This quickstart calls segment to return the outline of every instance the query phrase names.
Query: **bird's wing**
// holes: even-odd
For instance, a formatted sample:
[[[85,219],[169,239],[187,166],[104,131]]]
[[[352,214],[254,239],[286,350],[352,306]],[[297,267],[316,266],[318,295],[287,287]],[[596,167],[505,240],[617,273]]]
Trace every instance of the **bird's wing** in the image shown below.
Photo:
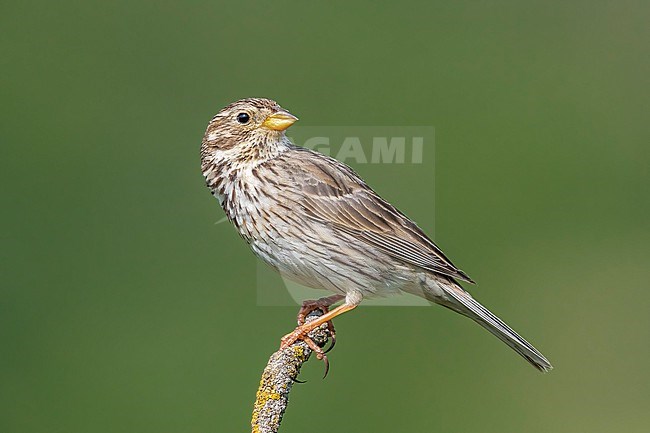
[[[302,148],[297,148],[299,159],[292,165],[290,171],[294,182],[302,184],[301,207],[309,218],[325,225],[329,225],[356,238],[401,261],[429,271],[446,275],[468,282],[473,283],[472,279],[454,265],[434,243],[415,223],[378,195],[348,166],[334,159]]]

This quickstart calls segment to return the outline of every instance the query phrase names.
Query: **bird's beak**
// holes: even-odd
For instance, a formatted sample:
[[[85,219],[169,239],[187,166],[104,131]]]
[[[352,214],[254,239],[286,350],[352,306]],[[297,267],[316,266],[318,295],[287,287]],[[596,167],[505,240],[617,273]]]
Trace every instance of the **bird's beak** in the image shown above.
[[[298,120],[298,118],[290,113],[285,111],[278,111],[268,116],[262,124],[262,126],[272,130],[279,131],[283,131],[285,130]]]

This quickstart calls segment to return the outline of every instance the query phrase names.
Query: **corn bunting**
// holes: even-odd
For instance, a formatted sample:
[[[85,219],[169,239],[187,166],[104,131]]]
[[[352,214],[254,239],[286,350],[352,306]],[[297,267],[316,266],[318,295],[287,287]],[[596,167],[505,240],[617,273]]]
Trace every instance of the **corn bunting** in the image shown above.
[[[353,309],[365,298],[411,293],[448,308],[470,318],[493,334],[541,371],[548,371],[553,367],[540,352],[465,291],[459,282],[474,283],[468,275],[456,267],[415,223],[376,193],[348,166],[323,154],[295,145],[285,136],[285,130],[298,119],[271,99],[251,98],[235,102],[225,107],[210,120],[200,148],[202,171],[208,186],[241,236],[259,258],[277,270],[283,276],[306,286],[331,292],[332,296],[305,303],[299,315],[299,326],[283,338],[281,346],[286,347],[299,339],[305,340],[316,352],[319,359],[326,359],[323,351],[310,342],[307,333],[342,313]],[[323,309],[324,314],[316,320],[304,323],[305,312],[315,308]],[[330,311],[330,306],[339,301],[344,302]]]

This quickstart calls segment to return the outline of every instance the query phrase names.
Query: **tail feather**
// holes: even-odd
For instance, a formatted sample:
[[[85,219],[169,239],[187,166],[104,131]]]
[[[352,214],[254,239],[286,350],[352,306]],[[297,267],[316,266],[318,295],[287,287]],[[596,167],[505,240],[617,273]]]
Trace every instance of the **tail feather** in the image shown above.
[[[440,298],[436,296],[429,300],[439,303],[463,314],[471,318],[498,338],[514,350],[540,371],[547,372],[553,368],[549,361],[534,347],[505,323],[477,301],[468,293],[458,286],[453,286],[445,284],[439,284],[437,287],[442,289],[452,302],[441,302]]]

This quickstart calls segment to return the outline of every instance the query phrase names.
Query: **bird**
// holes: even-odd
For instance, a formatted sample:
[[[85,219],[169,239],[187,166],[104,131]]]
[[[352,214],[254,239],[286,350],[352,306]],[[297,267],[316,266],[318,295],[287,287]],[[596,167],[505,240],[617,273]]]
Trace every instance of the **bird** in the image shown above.
[[[201,168],[207,187],[218,200],[227,217],[258,258],[279,272],[283,277],[308,287],[325,290],[332,295],[316,300],[305,300],[298,316],[298,326],[280,340],[283,349],[300,340],[305,341],[316,353],[318,358],[327,361],[326,353],[306,335],[317,327],[327,323],[333,333],[332,318],[355,308],[365,299],[409,293],[452,310],[473,320],[498,338],[543,373],[554,368],[541,352],[470,295],[460,283],[474,284],[473,280],[453,263],[416,223],[379,195],[349,166],[333,158],[293,143],[286,135],[286,130],[299,119],[272,100],[264,98],[245,98],[227,105],[210,120],[201,143]],[[305,315],[316,308],[324,313],[316,319],[305,323]]]

